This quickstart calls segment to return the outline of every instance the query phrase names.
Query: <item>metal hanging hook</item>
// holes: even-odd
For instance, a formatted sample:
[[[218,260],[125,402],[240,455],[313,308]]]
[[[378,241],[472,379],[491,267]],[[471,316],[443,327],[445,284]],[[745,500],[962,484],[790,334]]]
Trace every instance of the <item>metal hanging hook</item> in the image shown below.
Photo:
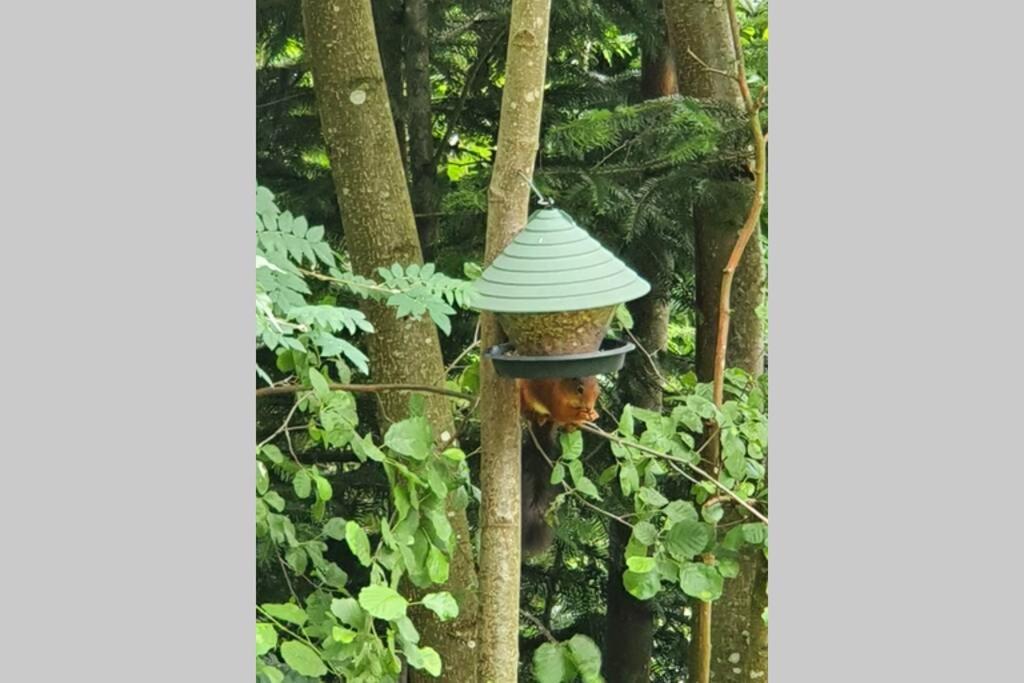
[[[548,197],[545,197],[539,190],[533,182],[531,178],[525,175],[521,170],[517,172],[522,176],[536,196],[539,205],[546,208],[550,207],[554,205],[554,200]]]

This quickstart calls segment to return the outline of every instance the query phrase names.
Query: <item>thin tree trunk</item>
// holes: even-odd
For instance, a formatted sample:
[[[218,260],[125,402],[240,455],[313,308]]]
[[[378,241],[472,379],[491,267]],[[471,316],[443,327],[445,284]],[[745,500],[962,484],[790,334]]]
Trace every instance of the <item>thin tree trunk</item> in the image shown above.
[[[715,683],[767,682],[767,626],[760,615],[767,606],[767,560],[759,548],[744,548],[738,557],[739,573],[737,577],[725,580],[723,594],[714,604],[714,617],[711,623],[710,671]],[[754,193],[748,183],[735,201],[698,209],[695,214],[697,267],[697,296],[699,323],[697,329],[697,372],[699,381],[708,382],[712,380],[717,334],[719,297],[722,275]],[[731,310],[726,367],[742,368],[756,377],[763,371],[763,325],[756,312],[761,302],[764,273],[760,240],[755,235],[746,248],[734,276],[730,298]],[[713,445],[717,453],[717,440]],[[731,521],[731,515],[723,521]]]
[[[767,681],[767,628],[760,615],[768,600],[765,590],[768,564],[761,551],[741,553],[739,577],[725,581],[723,596],[715,604],[713,621],[710,603],[699,603],[695,612],[690,667],[693,681],[705,683],[712,677],[716,683]],[[680,93],[744,109],[743,97],[737,81],[707,68],[736,73],[736,54],[727,5],[717,0],[665,0],[666,17],[675,53]],[[728,183],[719,183],[715,190],[720,201],[704,203],[694,209],[697,288],[697,372],[699,381],[709,382],[713,379],[722,274],[754,196],[753,182],[745,178]],[[756,311],[761,301],[764,278],[763,256],[759,239],[755,236],[746,248],[734,276],[730,301],[731,316],[726,365],[741,368],[756,376],[763,371],[763,327]],[[718,463],[718,439],[704,450],[705,463]]]
[[[518,679],[519,604],[521,559],[520,552],[520,430],[517,392],[514,381],[497,376],[491,362],[484,360],[481,370],[481,418],[482,460],[481,475],[480,638],[479,681],[487,683],[510,683]],[[506,70],[495,162],[489,189],[485,262],[489,264],[525,225],[529,206],[529,188],[523,176],[532,177],[538,146],[547,54],[550,0],[512,0]],[[504,336],[493,314],[481,315],[481,340],[485,349],[504,340]]]
[[[406,20],[406,41],[405,56],[407,87],[407,109],[411,178],[411,192],[418,233],[425,260],[431,260],[438,222],[437,172],[431,110],[431,98],[428,0],[406,0],[405,12]]]
[[[646,296],[628,304],[634,323],[633,332],[644,349],[629,355],[620,377],[624,398],[629,404],[660,412],[662,405],[662,391],[656,357],[667,346],[670,294],[676,257],[671,249],[657,243],[645,242],[634,249],[633,264],[639,274],[652,284],[652,289]],[[631,534],[630,528],[613,521],[609,525],[610,538],[606,629],[603,660],[607,683],[646,683],[650,677],[650,664],[655,626],[651,601],[638,600],[627,592],[621,581],[625,570],[624,551]],[[676,80],[671,50],[666,43],[659,49],[642,53],[641,90],[644,99],[653,99],[676,93]]]
[[[372,0],[375,30],[379,39],[378,46],[390,104],[391,113],[396,131],[403,168],[409,170],[408,127],[408,118],[406,98],[404,93],[405,73],[402,49],[402,37],[406,31],[403,21],[404,12],[401,0]]]
[[[323,136],[327,146],[354,272],[368,277],[381,265],[421,263],[422,259],[376,39],[370,0],[303,0],[307,47],[310,51]],[[459,618],[442,624],[425,610],[414,614],[424,644],[434,647],[442,657],[443,671],[440,680],[455,683],[475,682],[476,658],[472,645],[477,632],[477,589],[466,512],[451,510],[448,514],[458,540],[450,564],[449,582],[438,589],[453,592],[460,606]],[[368,340],[373,380],[382,383],[435,384],[444,371],[436,327],[428,320],[397,319],[393,310],[379,303],[368,303],[362,308],[377,330]],[[448,438],[454,429],[450,407],[442,396],[427,397],[426,412],[440,439]],[[383,422],[401,419],[408,414],[408,397],[391,392],[378,395]],[[437,680],[413,670],[410,680]]]

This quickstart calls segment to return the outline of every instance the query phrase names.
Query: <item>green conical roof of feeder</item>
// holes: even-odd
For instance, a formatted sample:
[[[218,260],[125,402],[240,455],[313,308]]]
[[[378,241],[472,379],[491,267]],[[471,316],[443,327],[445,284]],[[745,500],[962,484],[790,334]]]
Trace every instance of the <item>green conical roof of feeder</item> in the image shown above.
[[[533,213],[524,228],[474,283],[473,307],[480,310],[504,313],[545,313],[580,310],[612,306],[639,298],[650,290],[650,285],[574,222],[571,217],[559,209],[545,208]]]

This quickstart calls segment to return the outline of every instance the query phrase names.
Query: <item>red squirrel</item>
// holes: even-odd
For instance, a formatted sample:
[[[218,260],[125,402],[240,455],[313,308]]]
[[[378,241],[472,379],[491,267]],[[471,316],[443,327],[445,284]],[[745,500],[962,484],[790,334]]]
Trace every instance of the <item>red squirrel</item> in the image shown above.
[[[551,465],[559,456],[558,428],[573,432],[581,423],[595,420],[598,415],[594,408],[599,392],[596,377],[562,378],[519,380],[520,410],[528,422],[522,445],[521,486],[521,535],[523,556],[537,555],[549,547],[553,537],[552,531],[545,519],[547,509],[561,488],[550,483]]]
[[[573,431],[582,423],[595,420],[598,416],[594,408],[599,392],[599,388],[595,376],[580,378],[562,378],[519,380],[521,413],[537,425],[544,426],[549,420],[567,431]]]

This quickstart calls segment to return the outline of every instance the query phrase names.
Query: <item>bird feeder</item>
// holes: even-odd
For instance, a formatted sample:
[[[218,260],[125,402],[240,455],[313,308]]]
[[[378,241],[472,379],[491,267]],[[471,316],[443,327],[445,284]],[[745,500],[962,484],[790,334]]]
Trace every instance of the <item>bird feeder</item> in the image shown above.
[[[492,359],[499,374],[524,378],[586,376],[618,369],[634,345],[605,338],[617,306],[645,295],[651,286],[592,237],[562,210],[545,206],[533,213],[525,226],[474,283],[473,308],[493,312],[512,343],[488,349],[486,355]]]

